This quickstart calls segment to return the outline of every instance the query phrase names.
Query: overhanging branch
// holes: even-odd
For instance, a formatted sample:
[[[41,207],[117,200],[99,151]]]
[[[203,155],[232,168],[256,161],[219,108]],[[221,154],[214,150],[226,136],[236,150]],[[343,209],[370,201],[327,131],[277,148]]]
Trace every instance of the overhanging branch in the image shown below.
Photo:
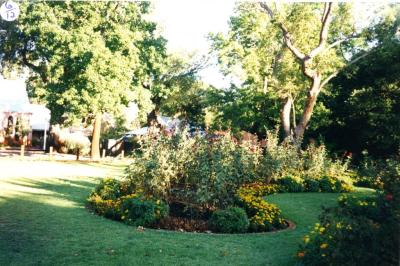
[[[345,67],[337,71],[336,71],[330,75],[321,83],[320,88],[323,88],[332,78],[336,77],[338,73],[345,68],[357,62],[363,58],[367,56],[372,52],[370,50],[362,55],[354,59],[347,63]]]

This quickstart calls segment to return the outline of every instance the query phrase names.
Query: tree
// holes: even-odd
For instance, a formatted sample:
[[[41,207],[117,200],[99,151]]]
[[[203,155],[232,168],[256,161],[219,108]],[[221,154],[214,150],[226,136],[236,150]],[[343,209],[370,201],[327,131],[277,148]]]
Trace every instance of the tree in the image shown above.
[[[197,124],[202,124],[204,107],[202,103],[203,96],[208,87],[199,80],[198,74],[207,64],[208,59],[205,57],[197,58],[195,54],[182,55],[174,54],[168,54],[162,66],[155,77],[146,83],[146,88],[150,90],[152,94],[151,98],[154,108],[148,116],[148,122],[149,124],[162,112],[168,115],[177,116],[183,119],[188,120]]]
[[[30,93],[39,101],[45,102],[52,111],[54,121],[66,120],[67,124],[90,117],[93,122],[93,130],[91,155],[94,159],[99,158],[100,127],[102,114],[106,112],[117,113],[130,101],[145,102],[150,95],[143,86],[144,81],[152,79],[165,57],[165,40],[156,35],[156,24],[146,21],[142,16],[149,11],[149,3],[117,2],[94,2],[26,2],[21,5],[21,15],[16,23],[1,26],[6,28],[7,34],[0,39],[0,51],[2,51],[2,59],[3,71],[9,66],[21,66],[28,67],[30,71],[29,83]]]
[[[354,62],[347,61],[344,54],[351,54],[356,37],[361,37],[355,30],[354,24],[351,18],[350,6],[346,4],[335,5],[331,3],[319,4],[310,3],[304,4],[285,4],[272,6],[265,3],[247,3],[238,5],[237,16],[231,18],[230,31],[226,37],[220,34],[212,36],[214,50],[218,53],[220,63],[228,73],[239,72],[245,85],[250,84],[265,92],[266,96],[276,95],[281,99],[282,103],[280,118],[286,137],[292,136],[297,140],[302,139],[317,103],[317,97],[326,84],[345,66]],[[303,111],[299,119],[295,117],[294,112],[301,103]],[[362,44],[357,48],[363,48]]]
[[[387,157],[398,153],[400,142],[400,119],[398,115],[400,108],[400,35],[398,31],[400,24],[400,8],[389,10],[389,15],[384,17],[372,30],[369,37],[376,45],[368,55],[339,74],[331,83],[331,94],[320,98],[331,111],[329,118],[331,123],[312,132],[317,135],[322,133],[327,143],[336,151],[350,151],[358,156],[362,151],[367,150],[373,157]]]

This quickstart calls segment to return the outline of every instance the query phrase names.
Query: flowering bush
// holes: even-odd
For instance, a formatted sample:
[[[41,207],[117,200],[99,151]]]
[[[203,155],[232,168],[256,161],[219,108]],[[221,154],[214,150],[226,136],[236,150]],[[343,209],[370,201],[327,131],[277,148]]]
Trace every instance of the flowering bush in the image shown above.
[[[393,161],[389,161],[383,178],[384,182],[384,191],[378,191],[374,197],[361,198],[342,196],[339,200],[339,206],[334,208],[325,209],[318,223],[310,234],[304,237],[304,242],[301,246],[297,255],[301,263],[305,265],[399,265],[399,252],[400,236],[399,232],[400,218],[400,164]]]
[[[184,131],[171,135],[166,135],[146,136],[141,142],[141,154],[133,157],[134,162],[127,168],[126,173],[127,180],[137,189],[142,189],[146,195],[152,195],[170,203],[178,202],[184,204],[186,208],[197,212],[224,208],[233,204],[235,199],[234,195],[239,186],[247,182],[257,180],[258,162],[261,154],[260,150],[250,148],[247,143],[236,144],[229,134],[211,140],[201,136],[192,137]]]
[[[164,218],[168,215],[169,209],[168,205],[161,200],[147,199],[142,196],[138,195],[135,195],[123,198],[121,202],[121,220],[128,224],[138,226],[154,226],[160,219]]]
[[[247,213],[250,218],[250,230],[254,232],[268,231],[285,228],[286,224],[282,216],[280,209],[276,205],[268,203],[264,200],[263,196],[270,194],[276,193],[278,191],[278,187],[275,185],[264,185],[257,183],[253,184],[245,185],[238,190],[237,194],[239,201],[244,207]]]
[[[280,193],[281,192],[302,192],[306,189],[304,187],[303,181],[301,178],[293,176],[286,176],[278,180]]]

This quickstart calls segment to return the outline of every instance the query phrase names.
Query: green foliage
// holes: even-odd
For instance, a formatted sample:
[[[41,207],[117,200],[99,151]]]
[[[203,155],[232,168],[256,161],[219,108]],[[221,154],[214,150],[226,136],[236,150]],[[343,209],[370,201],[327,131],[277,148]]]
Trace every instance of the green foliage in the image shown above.
[[[280,179],[279,180],[279,186],[280,192],[303,192],[304,190],[304,186],[303,181],[302,179],[291,176],[287,176]]]
[[[187,132],[177,132],[173,135],[146,136],[141,142],[142,152],[133,156],[133,163],[126,169],[126,179],[138,189],[142,189],[146,195],[153,195],[162,199],[169,203],[175,201],[184,203],[189,208],[195,207],[203,210],[216,207],[221,208],[231,205],[234,201],[234,196],[237,189],[241,184],[257,179],[257,164],[261,153],[258,149],[252,150],[248,143],[238,144],[234,143],[230,134],[210,140],[200,136],[190,137]]]
[[[121,182],[113,178],[105,178],[100,181],[100,182],[95,188],[92,194],[93,195],[98,195],[101,199],[108,200],[115,200],[122,196],[121,193]]]
[[[398,253],[400,241],[398,232],[400,219],[400,203],[399,199],[400,191],[400,169],[398,161],[389,161],[383,178],[385,186],[383,191],[378,192],[374,197],[360,198],[343,196],[339,201],[339,206],[334,208],[325,209],[320,218],[320,223],[317,224],[311,234],[304,237],[304,243],[301,247],[298,253],[299,260],[305,265],[394,265],[398,264],[400,258]]]
[[[0,35],[0,50],[2,54],[3,71],[9,68],[22,66],[30,68],[30,75],[28,80],[29,94],[38,102],[46,103],[51,110],[53,121],[62,122],[63,118],[67,117],[69,123],[86,118],[91,114],[107,112],[112,113],[119,113],[122,107],[130,101],[135,100],[142,106],[145,102],[142,83],[153,76],[158,71],[157,67],[165,56],[165,40],[156,34],[156,25],[142,17],[149,12],[147,3],[78,2],[55,2],[42,1],[38,2],[23,2],[20,6],[21,12],[17,22],[7,24],[1,22],[8,34]]]
[[[237,197],[239,202],[245,209],[247,214],[250,219],[250,225],[249,229],[253,232],[258,232],[275,230],[285,228],[286,224],[281,214],[281,210],[274,204],[269,203],[265,201],[264,196],[268,194],[276,193],[279,189],[274,185],[265,185],[257,183],[247,184],[238,189],[237,193]]]
[[[332,82],[333,92],[321,97],[325,106],[330,110],[329,119],[332,123],[320,128],[310,136],[323,135],[327,145],[338,152],[349,151],[353,152],[356,158],[364,151],[368,151],[371,156],[386,158],[397,153],[400,139],[400,122],[398,114],[400,106],[400,78],[398,74],[400,70],[400,42],[397,33],[400,22],[400,14],[398,6],[394,5],[391,13],[383,19],[375,18],[378,22],[370,32],[372,40],[376,45],[370,53],[340,74]],[[362,55],[364,53],[357,53],[354,57]]]
[[[214,232],[227,233],[242,233],[246,232],[249,226],[249,221],[246,213],[244,209],[236,207],[230,207],[224,210],[218,210],[214,212],[208,222],[210,227]]]
[[[147,199],[141,196],[135,196],[133,197],[127,197],[122,199],[121,208],[122,217],[121,218],[124,222],[130,225],[139,226],[154,226],[156,222],[165,217],[168,216],[169,209],[168,205],[163,202],[159,200]]]
[[[308,178],[304,180],[304,187],[305,191],[310,192],[319,192],[321,191],[320,186],[320,182],[317,180]]]

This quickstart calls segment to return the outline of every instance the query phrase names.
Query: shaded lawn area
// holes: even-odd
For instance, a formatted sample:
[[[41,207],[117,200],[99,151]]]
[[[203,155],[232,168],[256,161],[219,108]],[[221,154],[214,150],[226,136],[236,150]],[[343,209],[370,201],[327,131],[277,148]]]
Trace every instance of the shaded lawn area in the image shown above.
[[[132,227],[91,214],[84,206],[86,198],[101,177],[80,176],[77,169],[90,171],[94,167],[94,173],[106,176],[122,174],[123,165],[112,165],[47,162],[41,166],[43,170],[47,164],[60,164],[64,170],[61,176],[54,172],[54,177],[38,178],[36,174],[25,173],[19,177],[0,177],[0,265],[176,265],[293,265],[297,248],[304,234],[308,232],[317,220],[321,205],[334,206],[339,194],[316,193],[281,194],[269,196],[269,200],[281,207],[284,215],[298,224],[295,230],[264,234],[228,235],[213,235],[173,232],[147,229],[141,232]],[[16,166],[21,165],[13,171],[24,168],[25,162],[17,162]],[[371,192],[365,191],[356,193],[361,196]],[[13,166],[2,165],[0,160],[1,169]],[[71,176],[64,171],[71,168]]]

